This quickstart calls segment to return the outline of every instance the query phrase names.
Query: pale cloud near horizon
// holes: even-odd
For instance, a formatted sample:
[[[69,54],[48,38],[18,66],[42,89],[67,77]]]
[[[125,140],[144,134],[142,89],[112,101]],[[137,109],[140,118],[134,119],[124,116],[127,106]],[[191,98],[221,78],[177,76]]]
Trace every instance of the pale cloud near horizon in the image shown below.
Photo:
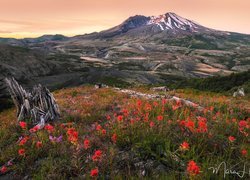
[[[110,28],[119,24],[130,16],[138,14],[150,16],[151,15],[157,15],[169,12],[174,12],[182,16],[195,21],[205,26],[215,29],[246,33],[250,35],[250,15],[249,11],[250,7],[250,0],[202,0],[171,0],[135,0],[131,1],[127,0],[104,0],[100,1],[96,0],[45,0],[41,1],[27,0],[0,0],[0,36],[5,37],[20,37],[39,36],[45,34],[64,34],[69,36],[79,34],[90,33],[95,31],[99,31]]]

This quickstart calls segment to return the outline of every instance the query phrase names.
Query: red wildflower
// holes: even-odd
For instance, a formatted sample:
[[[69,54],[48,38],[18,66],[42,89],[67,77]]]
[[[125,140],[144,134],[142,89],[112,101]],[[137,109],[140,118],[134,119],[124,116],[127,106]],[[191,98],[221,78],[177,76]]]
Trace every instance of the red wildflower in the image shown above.
[[[120,114],[117,118],[118,121],[122,121],[123,120],[123,116],[121,115]]]
[[[90,141],[87,139],[85,139],[84,142],[84,149],[86,149],[90,148]]]
[[[183,150],[189,150],[190,146],[189,145],[185,140],[180,146],[180,149]]]
[[[69,136],[68,139],[68,140],[74,144],[77,143],[78,139],[78,133],[79,132],[75,131],[72,133],[73,134]]]
[[[28,142],[28,137],[25,137],[21,139],[19,143],[19,146],[24,146],[22,145],[26,144],[27,140]]]
[[[168,102],[167,101],[166,99],[162,99],[162,105],[164,105]]]
[[[162,121],[163,120],[163,116],[162,115],[158,115],[157,118],[158,121]]]
[[[137,105],[139,108],[142,104],[142,101],[141,100],[137,100]]]
[[[32,128],[28,131],[30,131],[30,133],[34,133],[38,131],[40,128],[39,124],[38,126],[37,124],[36,126]]]
[[[7,167],[6,166],[2,166],[0,170],[1,173],[3,174],[7,172]]]
[[[235,137],[231,136],[228,137],[228,138],[230,142],[233,142],[237,139]]]
[[[42,147],[42,142],[41,141],[37,141],[36,144],[36,148],[38,148],[38,149]]]
[[[208,120],[204,117],[199,116],[197,117],[198,121],[201,121],[206,122]]]
[[[244,120],[241,120],[239,123],[239,130],[242,131],[244,130],[244,128],[248,129],[249,127],[248,122]]]
[[[151,120],[150,124],[149,124],[151,128],[154,127],[155,123],[152,121]]]
[[[154,101],[153,103],[154,107],[157,107],[158,106],[158,102]]]
[[[71,143],[76,144],[78,140],[78,132],[73,128],[69,128],[67,132],[68,138],[68,139]]]
[[[90,173],[90,176],[93,177],[97,177],[99,172],[98,168],[94,168],[96,169],[92,169]]]
[[[173,111],[174,111],[180,107],[176,105],[173,105],[172,107]]]
[[[26,129],[27,127],[27,123],[22,121],[20,122],[19,123],[19,124],[22,129]]]
[[[108,120],[112,119],[111,118],[110,115],[107,115],[106,118]]]
[[[181,120],[180,122],[179,120],[179,124],[181,127],[185,127],[186,125],[186,121],[185,120]]]
[[[69,128],[67,131],[67,135],[72,135],[73,133],[74,131],[75,133],[75,128]]]
[[[188,171],[189,175],[193,175],[191,176],[196,175],[200,173],[200,167],[192,160],[190,161],[189,162],[187,168],[187,173]]]
[[[117,134],[114,133],[111,138],[112,142],[115,143],[117,142]]]
[[[242,149],[241,152],[242,156],[247,156],[247,152],[248,153],[246,149]]]
[[[190,131],[193,131],[195,126],[194,122],[192,120],[188,120],[185,125]]]
[[[92,155],[92,160],[95,161],[99,161],[101,159],[102,155],[102,151],[100,150],[96,150],[94,153],[93,157]]]
[[[203,121],[199,121],[198,123],[198,127],[197,132],[203,132],[201,133],[207,132],[207,123],[206,122],[202,120]]]
[[[102,129],[102,126],[98,124],[96,127],[96,130],[99,131]]]
[[[127,109],[123,109],[122,111],[124,115],[124,116],[128,116],[128,110]]]
[[[106,134],[106,130],[104,128],[102,131],[103,136],[104,135]]]
[[[50,133],[54,131],[54,127],[51,125],[49,124],[45,126],[45,129]]]
[[[152,107],[148,102],[145,106],[145,110],[147,111],[151,111],[152,109]]]
[[[18,152],[19,155],[21,156],[25,156],[25,149],[19,149]]]

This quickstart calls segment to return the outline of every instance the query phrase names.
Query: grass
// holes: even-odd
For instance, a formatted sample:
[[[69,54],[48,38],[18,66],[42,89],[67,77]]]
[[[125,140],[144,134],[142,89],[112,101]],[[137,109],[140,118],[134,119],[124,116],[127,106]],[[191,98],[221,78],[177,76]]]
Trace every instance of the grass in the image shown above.
[[[198,111],[195,107],[188,107],[177,102],[172,102],[164,100],[148,100],[131,97],[110,88],[96,89],[92,86],[86,86],[75,88],[64,89],[53,92],[61,110],[61,120],[33,133],[28,132],[32,125],[28,123],[27,128],[22,129],[16,121],[14,108],[0,112],[0,167],[7,167],[7,171],[0,174],[0,178],[19,179],[26,177],[33,179],[70,179],[74,178],[81,179],[95,178],[106,179],[193,179],[223,179],[224,174],[222,167],[216,175],[208,167],[217,166],[222,162],[226,162],[228,167],[239,164],[232,168],[237,171],[242,170],[245,162],[246,169],[250,168],[249,162],[250,158],[249,131],[250,122],[249,115],[249,99],[231,97],[216,93],[187,89],[173,91],[168,94],[188,99],[206,108],[202,111]],[[235,179],[240,178],[235,174],[227,174],[225,179]],[[150,90],[141,87],[134,90],[150,93]],[[20,137],[29,137],[25,143],[20,145]],[[56,138],[62,136],[62,140],[58,142],[51,140],[49,136]],[[25,149],[25,156],[17,152],[21,149]],[[192,159],[196,163],[188,168]],[[243,178],[248,179],[249,174],[245,174]],[[41,146],[37,146],[37,142],[41,142]]]

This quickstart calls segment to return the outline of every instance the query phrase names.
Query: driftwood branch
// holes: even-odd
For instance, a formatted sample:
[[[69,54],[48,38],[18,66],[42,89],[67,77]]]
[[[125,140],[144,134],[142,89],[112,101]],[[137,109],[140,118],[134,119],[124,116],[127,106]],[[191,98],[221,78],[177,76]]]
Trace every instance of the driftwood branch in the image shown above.
[[[34,86],[31,92],[28,92],[23,89],[21,85],[20,86],[14,78],[6,78],[5,81],[7,85],[10,94],[17,109],[17,117],[18,121],[26,120],[31,119],[34,124],[39,124],[42,126],[47,122],[49,121],[53,121],[60,118],[60,114],[59,108],[53,96],[47,88],[40,85]]]

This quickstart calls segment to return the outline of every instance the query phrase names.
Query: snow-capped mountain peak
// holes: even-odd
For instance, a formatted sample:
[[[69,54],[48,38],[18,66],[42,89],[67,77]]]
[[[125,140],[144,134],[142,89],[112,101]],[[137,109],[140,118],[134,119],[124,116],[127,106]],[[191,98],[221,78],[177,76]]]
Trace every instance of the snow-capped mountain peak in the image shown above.
[[[165,13],[167,14],[156,16],[151,16],[149,21],[148,21],[147,25],[154,25],[154,24],[158,26],[162,31],[164,30],[168,30],[170,29],[175,30],[173,29],[187,30],[193,32],[195,32],[199,25],[196,23],[187,19],[181,17],[174,13]]]
[[[108,37],[112,37],[120,35],[126,35],[136,37],[142,36],[144,37],[153,36],[162,32],[166,35],[180,35],[198,33],[208,33],[216,31],[211,29],[203,26],[195,22],[182,17],[174,13],[170,12],[168,13],[157,16],[148,16],[150,17],[139,15],[133,16],[129,18],[119,25],[107,30],[103,31],[98,34],[98,36],[107,38]]]

